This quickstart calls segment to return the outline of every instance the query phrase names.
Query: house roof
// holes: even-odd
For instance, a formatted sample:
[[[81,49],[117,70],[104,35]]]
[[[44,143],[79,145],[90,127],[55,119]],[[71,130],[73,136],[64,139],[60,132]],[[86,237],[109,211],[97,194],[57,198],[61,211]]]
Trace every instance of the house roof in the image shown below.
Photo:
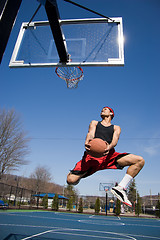
[[[43,197],[42,198],[47,195],[48,195],[48,198],[53,198],[55,195],[55,193],[43,193],[39,194],[34,194],[33,196],[39,197]],[[64,199],[68,200],[69,199],[61,195],[58,195],[59,200],[60,199]]]

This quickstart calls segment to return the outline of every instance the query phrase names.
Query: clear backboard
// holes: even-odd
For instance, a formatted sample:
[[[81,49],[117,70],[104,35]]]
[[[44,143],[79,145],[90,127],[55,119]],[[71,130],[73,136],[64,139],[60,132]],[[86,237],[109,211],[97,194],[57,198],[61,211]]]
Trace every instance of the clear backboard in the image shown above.
[[[66,51],[68,55],[68,62],[61,63],[59,57],[50,26],[49,21],[31,22],[30,24],[26,23],[22,24],[18,37],[10,62],[9,67],[42,67],[73,66],[124,66],[124,52],[123,33],[122,18],[118,17],[119,18],[112,18],[113,21],[103,18],[79,19],[62,20],[58,20],[62,32],[63,40]]]

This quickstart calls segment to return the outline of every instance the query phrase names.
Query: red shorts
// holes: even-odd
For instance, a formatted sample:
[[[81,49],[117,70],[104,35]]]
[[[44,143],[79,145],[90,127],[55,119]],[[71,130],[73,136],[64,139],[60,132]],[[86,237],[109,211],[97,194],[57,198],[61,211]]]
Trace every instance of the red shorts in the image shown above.
[[[93,157],[90,155],[85,151],[82,160],[81,160],[76,164],[74,169],[70,171],[72,172],[71,173],[76,175],[80,175],[86,172],[86,174],[82,177],[84,178],[100,170],[109,169],[123,169],[117,162],[118,159],[126,155],[128,155],[128,153],[121,153],[115,152],[115,149],[111,149],[108,154],[102,157],[98,158]]]

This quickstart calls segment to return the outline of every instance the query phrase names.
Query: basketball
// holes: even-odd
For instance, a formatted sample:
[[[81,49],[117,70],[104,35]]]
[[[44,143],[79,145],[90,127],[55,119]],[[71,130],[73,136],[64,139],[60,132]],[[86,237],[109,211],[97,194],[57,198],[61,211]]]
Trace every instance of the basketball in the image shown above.
[[[95,138],[93,139],[89,142],[90,146],[90,149],[89,154],[94,157],[102,157],[104,153],[107,146],[106,142],[99,138]]]

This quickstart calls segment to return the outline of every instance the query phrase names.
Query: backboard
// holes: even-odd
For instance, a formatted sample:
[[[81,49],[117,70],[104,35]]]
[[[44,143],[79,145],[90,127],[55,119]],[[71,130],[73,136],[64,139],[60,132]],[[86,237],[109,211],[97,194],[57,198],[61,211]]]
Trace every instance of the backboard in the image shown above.
[[[117,18],[112,18],[113,21],[103,18],[78,19],[62,20],[58,19],[62,33],[64,44],[69,58],[66,63],[60,62],[60,61],[55,42],[51,31],[49,21],[44,21],[27,23],[23,23],[20,30],[10,62],[9,67],[46,67],[69,66],[124,66],[124,51],[123,34],[122,17]]]
[[[113,181],[111,184],[111,182],[109,183],[100,183],[99,186],[99,191],[105,191],[103,192],[109,191],[110,191],[110,190],[114,185]]]

